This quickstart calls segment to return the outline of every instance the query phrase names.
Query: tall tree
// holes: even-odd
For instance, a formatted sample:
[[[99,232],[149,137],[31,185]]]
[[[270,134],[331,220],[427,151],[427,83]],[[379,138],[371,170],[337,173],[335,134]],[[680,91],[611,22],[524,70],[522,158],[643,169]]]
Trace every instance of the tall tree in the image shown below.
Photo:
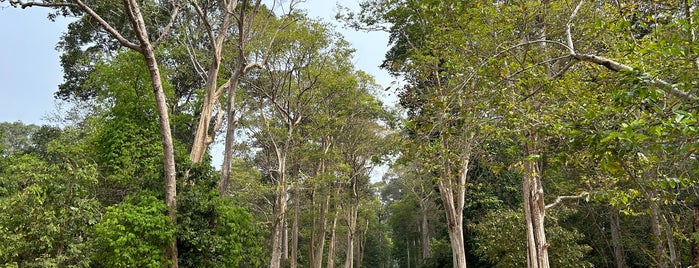
[[[129,33],[134,35],[125,37],[120,31],[107,21],[90,6],[79,0],[74,1],[56,2],[52,1],[32,2],[14,1],[9,1],[12,6],[25,8],[34,6],[55,8],[60,9],[64,12],[74,12],[90,18],[97,23],[123,46],[141,54],[146,62],[150,76],[152,89],[154,93],[159,121],[162,146],[165,183],[165,203],[168,209],[168,214],[173,222],[176,220],[176,174],[174,156],[174,149],[171,132],[168,107],[161,79],[160,71],[155,54],[155,47],[166,38],[181,6],[175,2],[171,3],[171,14],[169,22],[161,27],[162,31],[159,37],[152,42],[140,5],[134,0],[123,0],[123,7],[120,11],[127,17],[130,23]],[[176,244],[176,239],[173,235],[172,241],[167,249],[167,254],[171,267],[178,267]],[[135,38],[135,40],[129,40],[128,37]]]

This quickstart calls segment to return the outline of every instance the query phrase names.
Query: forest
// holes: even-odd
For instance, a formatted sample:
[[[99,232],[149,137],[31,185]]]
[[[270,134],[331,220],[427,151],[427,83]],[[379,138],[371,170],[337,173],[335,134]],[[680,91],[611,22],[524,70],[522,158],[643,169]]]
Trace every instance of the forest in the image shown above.
[[[354,50],[331,23],[310,17],[301,0],[122,0],[0,0],[5,8],[49,9],[49,18],[74,17],[57,44],[64,77],[53,97],[70,106],[45,125],[0,122],[0,263],[4,267],[227,267],[312,268],[561,267],[699,267],[699,80],[699,48],[696,1],[688,0],[467,0],[361,0],[357,10],[338,2],[336,20],[348,29],[389,33],[388,50],[381,66],[398,81],[387,88],[353,62]],[[394,107],[380,96],[387,91],[399,96]]]

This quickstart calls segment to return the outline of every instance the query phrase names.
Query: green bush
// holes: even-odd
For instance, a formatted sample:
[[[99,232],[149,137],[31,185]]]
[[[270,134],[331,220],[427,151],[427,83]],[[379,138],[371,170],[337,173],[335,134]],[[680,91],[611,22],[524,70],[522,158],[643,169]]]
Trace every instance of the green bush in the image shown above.
[[[151,195],[139,198],[133,198],[129,197],[121,204],[109,207],[101,221],[95,227],[95,231],[97,252],[94,257],[97,263],[107,264],[111,267],[162,267],[168,262],[164,256],[166,246],[170,243],[175,232],[175,228],[171,220],[166,214],[166,207],[164,203]]]

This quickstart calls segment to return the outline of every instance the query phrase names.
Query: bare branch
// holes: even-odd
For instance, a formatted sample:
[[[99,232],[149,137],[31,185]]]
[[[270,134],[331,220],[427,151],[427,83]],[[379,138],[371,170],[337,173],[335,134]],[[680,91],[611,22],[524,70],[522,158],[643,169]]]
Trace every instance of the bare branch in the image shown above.
[[[563,201],[576,200],[589,196],[588,192],[582,191],[579,195],[573,196],[560,196],[551,204],[545,206],[546,211],[547,210],[551,208],[554,208],[562,204]]]
[[[36,6],[41,7],[53,7],[51,8],[68,7],[78,8],[86,13],[95,20],[111,35],[123,46],[141,52],[140,46],[128,40],[124,37],[114,28],[93,10],[85,4],[80,0],[76,0],[75,3],[67,2],[50,2],[46,1],[36,2],[25,2],[17,0],[18,1],[13,0],[9,2],[11,6],[24,8]]]
[[[215,96],[220,96],[226,88],[228,88],[231,84],[231,80],[233,80],[229,78],[225,83],[218,87],[219,88],[215,90],[214,95]]]
[[[80,6],[75,3],[61,2],[44,2],[46,1],[38,2],[27,2],[11,0],[10,2],[9,2],[11,6],[15,7],[19,7],[23,9],[30,7],[36,6],[41,7],[71,7],[80,8]]]
[[[208,19],[201,8],[197,2],[197,1],[192,0],[190,2],[194,8],[198,16],[199,16],[203,23],[208,35],[210,40],[211,40],[212,44],[215,43],[215,39],[212,27]]]
[[[568,45],[569,49],[569,53],[572,55],[575,54],[574,45],[572,40],[571,27],[573,19],[575,18],[580,9],[584,2],[584,0],[581,0],[571,14],[569,19],[566,25],[566,32]]]
[[[170,19],[168,23],[161,34],[156,40],[153,44],[153,47],[157,47],[162,41],[164,41],[167,36],[168,36],[174,22],[179,12],[180,6],[179,2],[173,1],[172,3],[174,7]]]

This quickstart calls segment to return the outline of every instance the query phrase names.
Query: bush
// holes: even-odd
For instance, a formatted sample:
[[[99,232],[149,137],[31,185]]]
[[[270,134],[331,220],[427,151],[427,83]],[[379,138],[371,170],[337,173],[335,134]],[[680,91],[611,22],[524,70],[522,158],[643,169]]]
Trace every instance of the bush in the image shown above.
[[[118,205],[109,207],[103,218],[95,227],[95,231],[97,252],[94,257],[97,263],[107,264],[111,267],[162,267],[168,262],[164,255],[166,246],[170,243],[175,233],[175,228],[171,220],[166,214],[166,205],[152,196],[148,196],[140,198],[127,197],[125,201]]]

